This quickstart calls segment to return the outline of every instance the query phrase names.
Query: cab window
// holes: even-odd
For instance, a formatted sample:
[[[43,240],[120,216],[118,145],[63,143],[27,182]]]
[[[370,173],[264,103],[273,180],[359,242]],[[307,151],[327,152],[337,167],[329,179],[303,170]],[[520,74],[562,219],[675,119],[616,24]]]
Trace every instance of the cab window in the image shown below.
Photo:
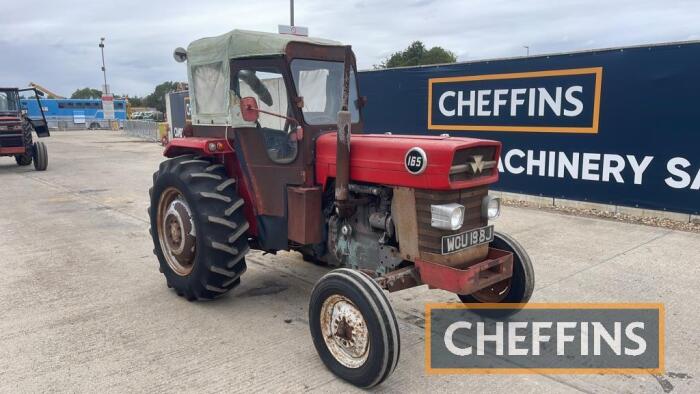
[[[12,112],[18,110],[17,103],[18,105],[17,93],[14,91],[0,91],[0,112]]]
[[[256,126],[263,137],[268,155],[272,161],[283,164],[290,163],[296,158],[298,149],[297,140],[290,135],[296,130],[296,124],[288,119],[294,116],[289,103],[289,98],[283,75],[279,69],[271,67],[253,68],[238,70],[232,82],[234,92],[239,98],[252,97],[256,99],[259,109],[279,116],[260,112]]]
[[[340,62],[302,59],[294,59],[291,63],[291,70],[298,94],[303,98],[303,115],[306,122],[311,125],[331,125],[337,123],[337,113],[341,108],[341,100],[343,91],[344,63]],[[361,119],[357,102],[358,97],[354,70],[351,70],[349,85],[349,109],[351,113],[351,123],[357,123]]]

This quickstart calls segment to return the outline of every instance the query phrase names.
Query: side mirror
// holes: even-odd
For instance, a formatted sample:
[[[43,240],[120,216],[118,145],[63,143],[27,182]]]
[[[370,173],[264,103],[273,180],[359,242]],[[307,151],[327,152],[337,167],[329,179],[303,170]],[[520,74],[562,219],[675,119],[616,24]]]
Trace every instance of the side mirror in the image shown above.
[[[180,47],[179,47],[174,50],[173,55],[174,58],[176,62],[181,63],[186,61],[187,59],[187,52],[184,48]]]
[[[46,96],[45,95],[43,92],[36,89],[34,90],[36,95],[42,97]]]
[[[246,122],[254,122],[258,120],[259,116],[258,105],[256,99],[253,97],[243,97],[240,102],[240,106],[242,117]]]

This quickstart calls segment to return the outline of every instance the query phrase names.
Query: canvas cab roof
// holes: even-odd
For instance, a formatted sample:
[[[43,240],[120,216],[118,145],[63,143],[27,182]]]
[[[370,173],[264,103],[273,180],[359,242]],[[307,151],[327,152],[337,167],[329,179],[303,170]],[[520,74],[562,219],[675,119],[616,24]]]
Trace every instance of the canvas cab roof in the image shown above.
[[[337,46],[343,45],[340,42],[319,38],[243,30],[236,29],[218,36],[199,39],[191,43],[187,49],[187,59],[190,64],[206,64],[236,58],[276,55],[284,54],[288,43],[293,42],[300,42],[318,45]]]
[[[266,56],[284,55],[289,43],[296,42],[327,46],[342,46],[341,42],[318,38],[241,30],[234,30],[219,36],[200,39],[192,42],[187,49],[188,76],[190,89],[192,116],[193,124],[241,126],[251,126],[251,123],[243,120],[238,105],[239,98],[230,93],[231,80],[230,65],[230,59]]]

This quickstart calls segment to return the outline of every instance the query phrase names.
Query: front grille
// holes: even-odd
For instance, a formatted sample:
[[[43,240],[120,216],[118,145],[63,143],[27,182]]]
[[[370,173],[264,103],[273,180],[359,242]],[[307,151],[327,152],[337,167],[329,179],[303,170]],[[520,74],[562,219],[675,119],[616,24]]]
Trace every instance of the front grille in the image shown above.
[[[418,236],[419,249],[422,252],[441,254],[441,238],[444,236],[463,232],[472,229],[482,227],[487,225],[487,220],[482,218],[481,211],[482,200],[488,193],[488,187],[483,187],[449,191],[445,191],[415,190],[415,196],[416,208],[417,212]],[[465,207],[465,217],[464,222],[461,228],[457,230],[443,230],[435,228],[431,226],[431,211],[430,206],[433,204],[447,204],[449,203],[459,203]]]
[[[450,182],[470,180],[492,175],[497,171],[496,152],[496,147],[481,147],[465,149],[460,150],[455,153],[450,174]]]

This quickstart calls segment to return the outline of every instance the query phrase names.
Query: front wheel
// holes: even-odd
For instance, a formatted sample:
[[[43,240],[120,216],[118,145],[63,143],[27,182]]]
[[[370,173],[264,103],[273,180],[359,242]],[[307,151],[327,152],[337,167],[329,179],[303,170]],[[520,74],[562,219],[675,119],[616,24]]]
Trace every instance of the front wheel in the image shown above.
[[[361,388],[370,388],[383,382],[394,370],[399,359],[400,343],[398,324],[389,302],[381,288],[366,274],[346,268],[331,271],[319,280],[312,291],[309,308],[309,319],[311,335],[316,349],[325,366],[337,376]]]
[[[490,286],[469,295],[457,295],[463,303],[527,303],[533,292],[535,280],[534,271],[531,259],[523,247],[513,238],[506,234],[496,232],[493,241],[488,246],[513,253],[513,274],[511,278],[496,283]]]
[[[35,170],[40,171],[46,171],[48,164],[48,156],[46,147],[43,142],[35,142],[33,145],[33,159]]]

